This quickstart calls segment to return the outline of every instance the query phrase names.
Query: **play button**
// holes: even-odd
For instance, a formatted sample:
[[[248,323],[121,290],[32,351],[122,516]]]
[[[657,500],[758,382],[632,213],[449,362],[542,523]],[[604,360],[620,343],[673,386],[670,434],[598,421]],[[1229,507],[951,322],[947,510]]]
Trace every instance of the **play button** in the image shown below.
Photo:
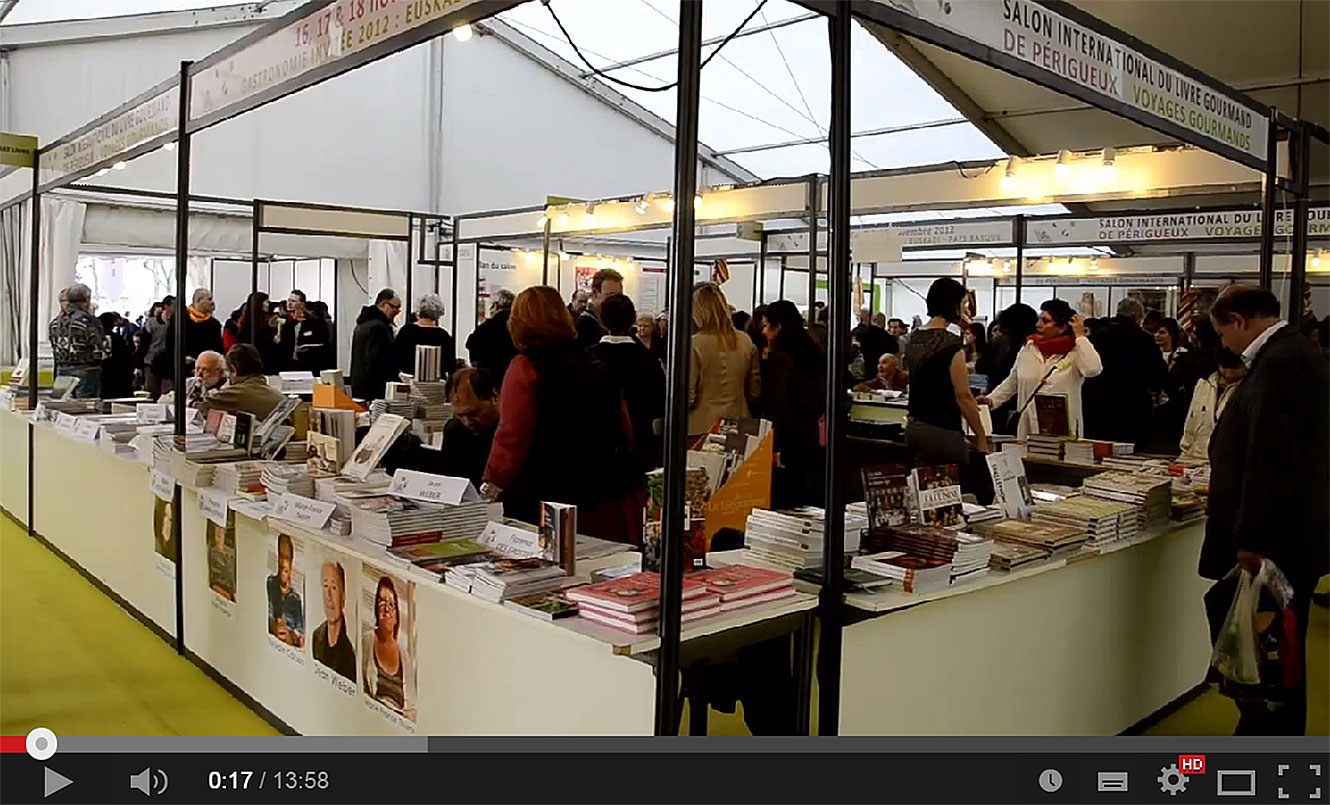
[[[49,797],[53,794],[59,792],[73,783],[72,780],[53,770],[49,767],[44,767],[44,797]]]

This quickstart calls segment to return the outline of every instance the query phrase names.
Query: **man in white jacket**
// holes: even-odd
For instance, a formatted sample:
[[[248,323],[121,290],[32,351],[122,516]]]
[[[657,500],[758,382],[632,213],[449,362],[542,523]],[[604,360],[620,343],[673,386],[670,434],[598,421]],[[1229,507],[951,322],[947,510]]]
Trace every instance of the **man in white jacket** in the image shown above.
[[[1071,437],[1082,437],[1085,429],[1081,401],[1081,387],[1085,378],[1098,376],[1103,368],[1098,353],[1088,337],[1082,318],[1073,312],[1066,300],[1052,299],[1043,303],[1036,331],[1018,352],[1011,374],[986,397],[981,397],[979,401],[996,409],[1015,396],[1019,415],[1017,438],[1023,440],[1033,433],[1039,433],[1034,397],[1038,394],[1066,395]]]

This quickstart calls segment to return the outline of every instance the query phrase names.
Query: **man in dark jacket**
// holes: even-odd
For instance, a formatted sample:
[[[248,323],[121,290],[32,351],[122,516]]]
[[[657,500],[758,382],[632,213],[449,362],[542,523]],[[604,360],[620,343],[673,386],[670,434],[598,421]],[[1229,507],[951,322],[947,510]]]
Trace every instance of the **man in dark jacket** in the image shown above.
[[[623,292],[623,277],[619,272],[611,268],[602,268],[594,273],[591,283],[591,295],[588,301],[587,309],[575,318],[579,344],[584,348],[589,348],[598,343],[606,331],[600,319],[601,306],[605,300]]]
[[[609,332],[587,351],[590,355],[607,366],[625,400],[634,432],[634,445],[644,473],[658,466],[659,456],[654,422],[664,416],[666,381],[662,365],[632,333],[636,318],[635,306],[629,297],[620,294],[608,298],[601,304],[600,319]]]
[[[1144,316],[1144,307],[1137,299],[1127,297],[1118,304],[1116,317],[1091,336],[1091,340],[1102,361],[1103,371],[1099,376],[1085,380],[1082,396],[1087,438],[1131,443],[1143,451],[1149,434],[1153,401],[1151,393],[1162,389],[1167,373],[1167,367],[1152,335],[1141,328],[1140,323]]]
[[[382,466],[391,473],[405,469],[468,479],[479,489],[498,427],[499,417],[499,389],[487,372],[468,367],[454,372],[448,381],[446,393],[455,414],[443,428],[442,443],[438,450],[424,447],[419,437],[409,431],[401,435],[381,461]]]
[[[500,388],[509,364],[517,353],[508,329],[508,320],[515,297],[511,290],[500,289],[495,295],[491,304],[490,317],[481,322],[465,342],[473,366],[489,374],[496,386]]]
[[[1265,558],[1277,566],[1292,584],[1299,642],[1302,646],[1303,681],[1293,688],[1281,710],[1243,707],[1236,734],[1304,734],[1306,721],[1305,646],[1310,596],[1320,577],[1328,572],[1327,535],[1330,530],[1325,491],[1330,487],[1330,372],[1323,354],[1280,318],[1280,302],[1267,290],[1234,284],[1221,293],[1211,309],[1211,318],[1226,348],[1241,356],[1248,369],[1245,379],[1238,385],[1215,427],[1209,449],[1211,472],[1208,516],[1198,572],[1205,578],[1222,579],[1236,564],[1255,575]]]
[[[374,304],[363,308],[357,319],[352,338],[351,370],[352,396],[366,400],[382,399],[385,395],[386,383],[398,381],[397,365],[392,348],[393,340],[393,329],[392,322],[402,309],[401,299],[394,290],[386,288],[378,292]]]

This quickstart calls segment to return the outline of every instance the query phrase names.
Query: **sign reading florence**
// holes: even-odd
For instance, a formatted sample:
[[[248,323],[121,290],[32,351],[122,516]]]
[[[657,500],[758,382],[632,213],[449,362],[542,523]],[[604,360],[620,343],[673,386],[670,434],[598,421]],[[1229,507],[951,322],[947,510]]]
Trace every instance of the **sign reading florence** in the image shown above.
[[[899,11],[990,48],[1083,89],[1093,95],[1126,105],[1157,121],[1170,123],[1194,135],[1189,141],[1200,146],[1222,145],[1262,162],[1267,158],[1266,122],[1263,111],[1193,79],[1119,41],[1030,0],[954,0],[945,3],[926,0],[876,0]]]

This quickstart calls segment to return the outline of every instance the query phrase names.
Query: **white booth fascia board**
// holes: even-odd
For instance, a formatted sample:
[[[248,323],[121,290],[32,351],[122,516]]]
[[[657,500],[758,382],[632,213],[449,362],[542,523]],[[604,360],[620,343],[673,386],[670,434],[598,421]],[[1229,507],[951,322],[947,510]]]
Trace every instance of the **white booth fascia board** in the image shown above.
[[[1142,200],[1221,192],[1251,192],[1259,189],[1261,176],[1250,168],[1196,148],[1119,150],[1113,175],[1105,177],[1101,165],[1086,154],[1075,158],[1064,176],[1058,176],[1055,157],[1042,157],[1021,161],[1014,185],[1004,190],[1005,162],[934,166],[854,175],[851,181],[852,214],[862,215],[919,210],[939,210],[1119,200]],[[697,225],[742,221],[800,217],[806,214],[807,182],[784,183],[701,191],[703,203],[697,210]],[[636,198],[550,207],[551,234],[588,234],[666,228],[673,222],[668,206],[653,200],[642,213],[637,212]],[[466,217],[458,223],[461,239],[533,236],[541,232],[542,209]],[[825,210],[826,180],[822,178],[820,209]],[[646,199],[667,198],[669,193],[648,193]],[[589,208],[594,214],[591,222],[586,221]]]
[[[290,234],[338,235],[336,236],[388,239],[406,239],[410,233],[410,215],[404,213],[334,208],[316,205],[304,205],[289,203],[260,202],[260,226],[266,230],[278,230]]]

